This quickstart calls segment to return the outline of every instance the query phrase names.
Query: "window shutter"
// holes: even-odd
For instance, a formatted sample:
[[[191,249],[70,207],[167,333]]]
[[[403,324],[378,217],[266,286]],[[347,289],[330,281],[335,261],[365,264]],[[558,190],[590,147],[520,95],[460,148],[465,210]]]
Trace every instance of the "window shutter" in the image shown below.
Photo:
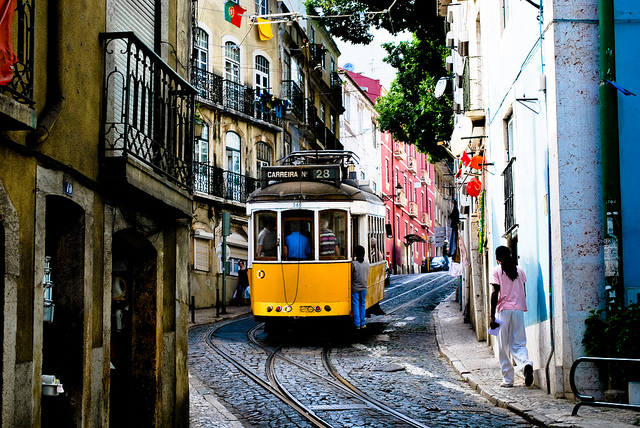
[[[210,270],[209,259],[209,240],[206,239],[194,238],[194,270],[208,271]]]

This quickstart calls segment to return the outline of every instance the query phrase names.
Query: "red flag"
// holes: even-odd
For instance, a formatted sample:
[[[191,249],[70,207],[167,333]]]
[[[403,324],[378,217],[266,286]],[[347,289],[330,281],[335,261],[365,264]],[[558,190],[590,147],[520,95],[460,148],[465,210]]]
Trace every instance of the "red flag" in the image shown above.
[[[13,64],[19,61],[15,53],[12,42],[12,32],[14,13],[16,6],[16,0],[0,0],[0,85],[7,85],[13,78]]]
[[[461,160],[464,165],[467,166],[470,164],[471,160],[466,151],[464,151],[461,156]]]
[[[233,1],[227,1],[225,4],[225,20],[231,23],[240,29],[241,23],[241,16],[246,10],[238,5]]]

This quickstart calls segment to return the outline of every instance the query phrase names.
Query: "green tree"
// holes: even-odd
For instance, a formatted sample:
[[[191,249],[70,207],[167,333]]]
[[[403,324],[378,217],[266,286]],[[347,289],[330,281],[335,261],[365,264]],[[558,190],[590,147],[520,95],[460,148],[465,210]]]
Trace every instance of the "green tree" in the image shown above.
[[[376,108],[380,115],[379,124],[381,129],[392,133],[394,139],[416,145],[419,150],[430,155],[434,161],[447,156],[445,149],[437,145],[437,141],[448,139],[452,131],[452,116],[450,99],[446,94],[438,99],[434,95],[435,85],[440,77],[446,76],[443,19],[436,14],[437,4],[435,0],[377,0],[369,1],[347,0],[308,0],[306,4],[308,14],[318,16],[319,23],[325,26],[332,36],[356,44],[367,44],[372,41],[371,28],[382,28],[394,34],[407,30],[414,35],[410,42],[391,43],[383,45],[388,55],[383,59],[397,70],[397,75],[386,96],[378,99]]]

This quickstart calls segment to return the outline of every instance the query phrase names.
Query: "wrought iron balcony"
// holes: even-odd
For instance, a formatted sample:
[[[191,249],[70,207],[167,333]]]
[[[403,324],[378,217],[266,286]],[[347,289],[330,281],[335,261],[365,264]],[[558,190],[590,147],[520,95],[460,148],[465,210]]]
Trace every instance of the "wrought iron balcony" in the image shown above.
[[[479,110],[483,110],[484,106],[482,95],[483,88],[482,87],[482,57],[468,57],[465,63],[462,79],[463,95],[463,108],[465,112]]]
[[[291,80],[283,80],[282,84],[284,88],[284,96],[290,103],[291,108],[294,114],[301,118],[304,117],[304,94],[295,81]]]
[[[266,108],[254,89],[231,80],[225,79],[215,74],[194,67],[192,75],[192,81],[194,86],[197,90],[199,96],[212,106],[218,106],[239,112],[257,119],[281,126],[282,122],[281,114],[270,108]]]
[[[194,191],[221,198],[226,200],[245,203],[249,194],[256,190],[260,187],[260,180],[256,179],[206,164],[207,163],[194,162]]]
[[[416,157],[408,157],[408,161],[407,165],[408,171],[414,173],[414,174],[417,173],[417,162],[415,158]]]
[[[113,160],[133,158],[156,173],[184,188],[191,188],[192,170],[195,89],[132,33],[133,32],[101,33],[101,38],[105,43],[105,69],[102,120],[103,153],[105,162],[114,165]]]
[[[0,86],[0,91],[16,100],[18,102],[33,107],[35,103],[34,98],[34,81],[33,77],[34,65],[35,18],[35,0],[18,0],[16,4],[14,23],[14,29],[17,28],[17,33],[13,33],[14,48],[19,61],[14,66],[13,80],[4,86]],[[12,9],[7,13],[15,13]]]

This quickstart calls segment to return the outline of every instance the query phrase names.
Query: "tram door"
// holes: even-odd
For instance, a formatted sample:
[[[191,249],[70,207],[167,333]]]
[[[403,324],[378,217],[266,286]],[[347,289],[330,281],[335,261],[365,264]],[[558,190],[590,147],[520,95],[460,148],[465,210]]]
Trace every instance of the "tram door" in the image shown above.
[[[352,216],[351,219],[352,242],[351,249],[352,247],[352,256],[355,249],[355,247],[360,244],[359,233],[359,216]]]

